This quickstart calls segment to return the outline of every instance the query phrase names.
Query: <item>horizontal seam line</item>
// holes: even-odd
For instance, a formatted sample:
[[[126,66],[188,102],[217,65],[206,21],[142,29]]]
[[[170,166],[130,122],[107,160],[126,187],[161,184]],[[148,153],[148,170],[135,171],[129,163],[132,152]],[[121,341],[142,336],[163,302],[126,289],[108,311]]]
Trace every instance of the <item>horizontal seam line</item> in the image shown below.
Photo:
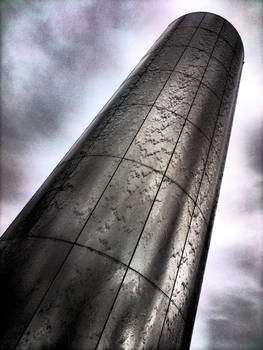
[[[233,79],[235,76],[235,74],[230,71],[220,59],[213,55],[212,54],[211,58],[218,62],[224,69],[228,75],[229,74]],[[173,45],[173,47],[180,48],[190,48],[198,50],[207,54],[208,55],[210,55],[211,54],[207,51],[200,48],[194,46],[180,45]],[[148,69],[148,71],[155,71],[166,72],[170,72],[173,70],[171,69],[162,69],[158,67],[153,67],[149,66]],[[238,56],[238,55],[234,53],[232,57]],[[157,59],[161,56],[157,56],[156,59]],[[126,78],[125,82],[127,80]],[[203,84],[205,85],[204,82]]]
[[[185,120],[186,120],[197,129],[198,129],[198,130],[210,143],[211,139],[195,124],[195,123],[188,119],[187,120],[187,116],[185,116],[185,117],[181,115],[176,112],[173,111],[168,108],[165,107],[155,106],[155,108],[163,110],[167,110],[166,111],[171,113],[184,119]]]
[[[234,52],[236,51],[235,44],[235,46],[232,46],[226,38],[220,34],[220,30],[218,33],[212,30],[205,27],[200,26],[199,29],[202,29],[215,34],[218,36],[229,45]],[[182,25],[175,30],[177,30],[183,28],[195,28],[199,26]],[[237,36],[239,39],[239,35],[237,32]]]
[[[194,122],[188,119],[188,116],[185,116],[185,117],[181,115],[176,112],[173,111],[168,108],[159,106],[155,105],[157,106],[153,106],[157,109],[166,110],[166,111],[171,113],[175,115],[176,116],[178,116],[185,120],[195,127],[207,140],[210,144],[211,141],[211,138],[208,137]],[[212,145],[213,148],[217,155],[219,159],[220,158],[216,149],[215,146]]]
[[[152,170],[157,173],[161,175],[163,175],[163,171],[161,170],[156,169],[146,164],[140,162],[133,159],[114,155],[110,154],[91,154],[87,153],[82,159],[85,159],[85,157],[104,157],[108,158],[121,159],[132,162],[145,167]],[[199,210],[206,224],[208,224],[207,220],[201,209],[198,205],[197,202],[198,198],[194,199],[177,181],[166,175],[165,174],[165,178],[166,178],[176,185],[179,188],[190,198],[197,207]],[[216,156],[219,157],[217,153],[216,151]],[[0,238],[0,242],[2,240],[4,240]]]
[[[163,294],[169,299],[170,297],[154,282],[144,275],[135,269],[133,267],[129,266],[118,259],[111,256],[101,251],[91,247],[90,246],[75,242],[76,243],[61,238],[46,236],[41,235],[37,236],[35,235],[31,235],[24,238],[20,238],[8,239],[5,241],[13,241],[20,240],[35,239],[33,240],[40,239],[50,240],[52,241],[61,242],[75,246],[81,247],[89,250],[97,254],[107,258],[133,271],[142,277],[146,280]],[[184,317],[180,309],[172,299],[173,303],[180,313],[184,321],[185,321]]]
[[[212,139],[208,137],[194,122],[188,119],[187,120],[187,116],[184,116],[178,113],[173,111],[166,107],[156,105],[152,107],[160,110],[164,110],[173,114],[174,115],[179,117],[185,120],[186,120],[192,125],[196,128],[197,128],[200,133],[210,142],[211,140]],[[149,106],[146,104],[140,104],[134,103],[127,106]],[[75,159],[79,159],[77,158],[71,158],[71,159],[64,161],[67,162]],[[96,141],[96,138],[90,138],[91,141],[95,139]],[[60,165],[64,163],[64,162],[60,164]],[[208,88],[209,90],[209,87]]]
[[[186,47],[191,49],[195,49],[205,53],[208,55],[210,55],[210,52],[207,51],[198,47],[189,45],[173,45],[173,47],[182,48]],[[211,57],[212,58],[218,62],[225,70],[225,71],[231,75],[231,73],[230,71],[220,59],[212,54]],[[155,68],[151,69],[149,66],[149,70],[159,70],[157,69],[159,68],[153,69]],[[235,52],[233,52],[233,56],[235,57],[236,56]],[[165,71],[171,71],[171,69],[166,69],[168,70],[164,70]],[[157,60],[158,59],[160,56],[157,56]],[[161,71],[164,71],[162,70],[162,69],[158,69]]]
[[[172,70],[160,70],[159,68],[159,71],[163,71],[167,72],[178,73],[184,75],[184,76],[196,81],[200,83],[201,83],[201,85],[206,87],[211,93],[213,93],[218,100],[221,100],[221,96],[220,98],[215,91],[205,83],[201,80],[195,77],[194,77],[187,73],[176,69]],[[125,106],[136,105],[135,103],[127,103],[123,105]],[[140,105],[150,106],[154,106],[154,104],[142,104]],[[226,72],[227,74],[231,76],[231,75],[227,70]]]
[[[219,100],[222,98],[218,97],[218,96],[214,90],[212,89],[206,84],[201,80],[186,73],[179,70],[174,70],[175,73],[179,73],[189,78],[198,82],[203,86],[207,88],[210,92],[214,94],[217,99]]]
[[[161,174],[159,175],[163,175],[163,171],[161,170],[156,169],[150,166],[130,158],[123,157],[111,155],[97,154],[88,154],[85,156],[102,157],[107,157],[112,158],[121,159],[132,162],[145,167],[154,171],[155,172]],[[197,205],[197,198],[195,199],[178,183],[173,179],[166,175],[163,176],[172,182],[178,187],[190,198],[200,211],[200,212],[204,219],[207,224],[207,220],[202,212],[201,208]]]
[[[151,281],[150,279],[139,272],[130,266],[127,265],[127,267],[131,270],[135,272],[141,276],[151,284],[163,294],[168,298],[169,301],[170,298],[161,288],[157,286],[155,282]],[[182,317],[185,322],[186,320],[184,318],[183,314],[182,314],[180,309],[172,299],[172,302],[178,310],[181,315],[181,317]]]

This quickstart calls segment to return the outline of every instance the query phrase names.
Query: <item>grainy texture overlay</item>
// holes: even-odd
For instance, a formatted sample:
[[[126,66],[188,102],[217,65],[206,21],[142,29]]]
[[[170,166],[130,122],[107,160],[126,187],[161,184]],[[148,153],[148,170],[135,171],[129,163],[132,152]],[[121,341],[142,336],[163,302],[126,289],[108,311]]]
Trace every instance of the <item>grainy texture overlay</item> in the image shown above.
[[[222,174],[243,61],[243,47],[239,35],[230,23],[216,15],[198,12],[184,16],[170,24],[167,29],[126,80],[6,232],[1,241],[1,323],[0,327],[1,349],[185,349],[189,347],[220,183]]]

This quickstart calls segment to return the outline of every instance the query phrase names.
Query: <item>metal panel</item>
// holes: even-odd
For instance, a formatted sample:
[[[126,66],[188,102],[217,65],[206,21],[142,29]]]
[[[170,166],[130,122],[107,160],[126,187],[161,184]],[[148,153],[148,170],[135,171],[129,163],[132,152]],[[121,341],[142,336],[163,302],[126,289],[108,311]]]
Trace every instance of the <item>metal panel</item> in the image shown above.
[[[168,304],[168,298],[159,290],[141,276],[134,271],[129,270],[125,278],[114,306],[99,343],[97,349],[120,349],[131,350],[136,349],[141,350],[146,348],[151,349],[156,349],[161,331],[161,325],[163,321]]]
[[[215,196],[220,174],[220,171],[222,164],[220,164],[218,155],[215,151],[215,149],[211,148],[209,153],[203,178],[201,184],[198,198],[197,199],[197,205],[201,210],[205,218],[209,221],[211,212],[216,202],[216,198]]]
[[[238,40],[241,41],[238,33],[236,30],[229,22],[225,21],[221,32],[220,35],[234,48]]]
[[[148,70],[145,72],[126,98],[125,103],[130,105],[135,104],[139,104],[152,105],[155,101],[159,94],[162,88],[170,74],[170,72],[156,69],[157,70]]]
[[[187,27],[185,28],[180,25],[179,26],[171,35],[167,41],[165,45],[167,47],[172,47],[174,48],[178,46],[182,46],[187,47],[192,37],[196,31],[196,28],[194,27]]]
[[[193,47],[203,50],[209,54],[211,54],[213,51],[214,46],[217,41],[218,35],[205,29],[201,28],[199,28],[195,34],[192,40],[190,45]]]
[[[232,62],[234,50],[233,49],[224,39],[219,37],[217,43],[216,47],[214,49],[213,53],[213,57],[217,58],[224,67],[228,70],[230,69]]]
[[[223,68],[222,64],[212,57],[211,57],[206,71],[203,79],[203,83],[207,85],[216,95],[219,99],[221,99],[224,92],[225,85],[227,80],[227,75],[228,77],[227,71]]]
[[[205,243],[209,237],[207,225],[199,209],[196,207],[192,216],[190,229],[188,233],[184,250],[183,254],[181,258],[180,264],[173,292],[172,299],[175,304],[179,309],[182,315],[186,318],[190,310],[189,309],[192,297],[195,292],[195,287],[197,279],[199,275],[200,268],[202,268],[201,263],[202,263],[201,259],[207,244]]]
[[[199,187],[205,166],[209,148],[209,140],[193,125],[187,121],[177,144],[169,165],[166,175],[173,180],[189,195],[195,200],[197,196]]]
[[[153,170],[132,161],[123,160],[119,168],[91,216],[79,238],[78,243],[88,246],[105,253],[121,261],[125,264],[129,262],[146,219],[161,180],[161,174]]]
[[[167,43],[162,49],[155,57],[151,63],[151,69],[157,69],[162,70],[173,71],[175,65],[179,60],[183,53],[185,49],[185,45],[185,41],[182,42],[178,40],[177,39],[176,44],[177,46],[175,51],[175,46],[170,44],[169,40]],[[184,46],[180,46],[178,45],[183,44]],[[182,36],[181,30],[180,32],[181,36]],[[190,34],[192,34],[191,31]]]
[[[224,22],[224,19],[221,17],[217,15],[210,13],[206,13],[206,14],[203,20],[202,21],[201,27],[204,28],[205,28],[216,33],[219,33],[221,29]]]
[[[168,81],[156,102],[156,106],[159,107],[165,108],[172,112],[176,113],[183,117],[186,117],[189,111],[199,85],[199,81],[183,74],[178,72],[173,72]]]
[[[127,154],[126,157],[127,158],[137,161],[145,165],[160,171],[164,171],[172,154],[175,144],[176,144],[184,124],[184,119],[164,109],[154,107],[151,111],[146,121],[138,133]]]
[[[10,239],[23,238],[27,236],[30,230],[43,215],[46,211],[49,206],[49,204],[56,195],[60,190],[67,178],[76,167],[80,161],[80,157],[75,159],[69,160],[58,165],[47,179],[25,207],[14,221],[9,227],[1,239]]]
[[[169,296],[171,296],[173,284],[177,274],[177,270],[180,260],[194,207],[193,201],[175,184],[169,179],[165,177],[159,192],[146,225],[131,263],[131,267],[147,277]]]
[[[28,235],[53,237],[68,240],[74,242],[80,233],[86,221],[96,205],[106,186],[118,165],[121,160],[110,157],[89,156],[89,157],[82,159],[76,168],[68,178],[66,182],[62,185],[60,190],[50,203],[45,212]],[[98,178],[98,173],[101,175]]]
[[[210,141],[212,138],[220,106],[220,101],[214,93],[208,88],[204,85],[201,85],[198,91],[193,104],[190,113],[189,111],[188,119],[204,133]]]
[[[203,19],[205,14],[203,13],[205,12],[193,12],[195,13],[186,14],[188,15],[184,16],[182,21],[179,25],[179,27],[190,26],[196,27],[199,26]]]
[[[68,253],[71,248],[71,244],[43,239],[37,239],[31,238],[20,240],[8,240],[0,242],[0,259],[1,257],[0,270],[1,289],[0,298],[1,319],[0,328],[0,349],[6,350],[13,349],[25,330],[46,292],[64,261]]]
[[[182,347],[183,338],[183,334],[185,326],[185,323],[183,319],[176,306],[171,302],[163,325],[161,336],[159,340],[158,347],[158,349],[181,349],[183,350],[188,348]]]
[[[210,55],[206,52],[197,48],[193,47],[188,47],[185,51],[179,63],[177,64],[176,69],[178,71],[186,74],[192,77],[200,80],[202,77],[205,70],[210,57]]]
[[[39,350],[44,348],[48,349],[52,348],[57,349],[94,349],[98,340],[102,328],[104,324],[125,272],[125,267],[119,263],[107,257],[90,250],[84,247],[74,246],[67,260],[46,296],[44,301],[38,309],[24,335],[18,345],[17,349],[22,350]]]
[[[140,127],[147,115],[150,110],[150,106],[142,106],[140,105],[128,106],[124,102],[121,107],[115,112],[111,119],[97,138],[93,145],[88,152],[90,154],[106,155],[110,155],[119,157],[123,157],[125,153]]]

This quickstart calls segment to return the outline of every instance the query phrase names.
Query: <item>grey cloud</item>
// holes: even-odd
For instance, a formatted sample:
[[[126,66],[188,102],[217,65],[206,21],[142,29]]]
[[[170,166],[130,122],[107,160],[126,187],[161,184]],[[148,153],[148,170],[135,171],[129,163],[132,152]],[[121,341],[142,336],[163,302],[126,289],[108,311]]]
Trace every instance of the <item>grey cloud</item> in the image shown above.
[[[235,291],[231,294],[222,294],[221,296],[217,295],[210,302],[214,307],[211,313],[212,317],[208,319],[209,350],[235,350],[240,349],[253,350],[261,350],[263,346],[262,321],[259,316],[259,302],[253,298],[253,291],[245,296],[238,296]]]
[[[119,42],[120,37],[132,29],[154,25],[150,18],[157,18],[157,22],[163,14],[167,15],[163,9],[162,3],[151,0],[145,1],[128,0],[94,1],[65,1],[68,6],[63,12],[58,9],[59,1],[14,0],[6,2],[2,18],[2,54],[4,61],[1,79],[3,104],[2,113],[2,157],[1,161],[2,183],[2,201],[11,204],[24,199],[23,190],[25,173],[24,157],[26,153],[34,153],[34,147],[39,140],[43,143],[57,139],[64,143],[63,130],[68,118],[68,111],[74,112],[86,96],[83,92],[91,80],[95,80],[101,73],[117,71],[122,63],[123,47]],[[213,306],[208,315],[210,346],[206,350],[261,350],[263,346],[259,317],[263,314],[259,300],[260,292],[250,287],[246,292],[246,298],[238,288],[226,294],[224,290],[221,295],[216,294],[208,303]],[[250,276],[258,286],[257,276],[258,268],[254,256],[243,248],[237,252],[225,252],[237,276]],[[255,174],[263,174],[262,156],[262,132],[258,129],[248,134],[247,159]],[[16,26],[21,22],[26,23],[26,30],[23,39],[25,48],[33,46],[36,57],[32,57],[32,66],[26,65],[20,59],[21,54],[16,47],[18,43],[9,40],[13,31],[17,31]],[[240,205],[242,211],[251,212],[260,206],[259,195],[261,188],[258,182]],[[75,116],[77,124],[79,116]]]
[[[72,1],[67,2],[68,9],[58,8],[56,1],[43,2],[39,1],[10,1],[3,9],[5,19],[2,24],[3,28],[3,47],[2,84],[5,88],[3,93],[4,101],[2,112],[2,201],[11,202],[21,198],[23,178],[25,171],[22,160],[25,153],[31,152],[36,140],[48,140],[63,135],[63,127],[68,117],[68,111],[74,111],[82,101],[84,97],[83,91],[91,79],[106,71],[112,71],[120,63],[117,56],[118,50],[117,44],[119,32],[118,28],[125,30],[129,27],[140,9],[140,5],[135,8],[135,1],[129,1],[125,4],[121,1],[94,1],[85,3]],[[17,24],[25,23],[24,35],[19,37],[22,42],[22,50],[28,50],[30,56],[32,47],[36,56],[32,58],[32,65],[25,64],[20,59],[20,53],[16,46],[21,47],[21,43],[12,41],[12,32]]]
[[[252,212],[263,208],[263,114],[262,117],[262,121],[258,123],[258,127],[255,129],[248,130],[246,137],[245,148],[246,155],[248,166],[250,170],[250,189],[245,195],[243,199],[242,208],[245,212]]]
[[[225,263],[232,269],[236,276],[232,276],[238,280],[240,276],[254,281],[254,286],[258,286],[258,289],[261,290],[263,297],[263,278],[262,274],[263,268],[263,263],[259,258],[258,260],[259,251],[263,246],[261,246],[261,242],[257,242],[257,235],[254,235],[254,240],[248,246],[248,242],[240,240],[241,241],[234,246],[231,246],[224,250],[224,255]],[[263,303],[262,305],[262,312],[263,310]]]
[[[262,176],[263,179],[263,115],[262,113],[261,120],[262,120],[258,128],[250,131],[248,131],[248,133],[246,141],[246,148],[248,160],[250,165],[254,170],[256,172]]]
[[[208,350],[235,350],[239,349],[254,350],[261,350],[263,347],[263,335],[262,331],[263,315],[263,296],[262,263],[258,258],[258,252],[255,248],[255,244],[249,245],[240,243],[236,247],[232,246],[224,250],[224,262],[220,264],[221,268],[228,267],[232,272],[232,287],[227,289],[221,288],[221,294],[217,293],[210,294],[207,299],[209,309],[207,322],[209,342]]]

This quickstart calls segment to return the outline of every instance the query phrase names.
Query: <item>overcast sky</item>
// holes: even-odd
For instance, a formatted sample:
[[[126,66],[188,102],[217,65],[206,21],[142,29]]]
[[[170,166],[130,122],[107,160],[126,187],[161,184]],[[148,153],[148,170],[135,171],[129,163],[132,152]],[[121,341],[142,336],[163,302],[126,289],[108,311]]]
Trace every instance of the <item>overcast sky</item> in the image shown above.
[[[227,160],[206,270],[192,342],[191,350],[263,350],[263,344],[263,201],[263,73],[263,2],[254,0],[172,0],[155,1],[151,0],[84,0],[44,0],[2,1],[2,35],[1,52],[2,56],[1,83],[2,110],[1,197],[1,230],[4,231],[56,165],[136,64],[171,21],[184,14],[195,11],[208,11],[221,15],[232,23],[241,35],[245,49],[245,60]]]

